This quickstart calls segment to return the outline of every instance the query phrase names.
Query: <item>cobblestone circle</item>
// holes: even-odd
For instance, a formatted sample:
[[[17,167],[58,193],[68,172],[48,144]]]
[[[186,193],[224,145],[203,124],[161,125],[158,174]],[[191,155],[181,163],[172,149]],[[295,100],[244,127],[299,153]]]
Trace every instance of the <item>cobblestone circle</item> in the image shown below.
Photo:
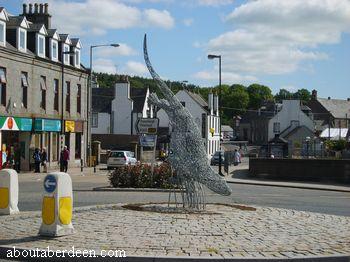
[[[122,208],[121,204],[75,209],[73,223],[77,232],[73,235],[56,238],[42,238],[37,236],[41,221],[40,212],[26,212],[13,216],[0,216],[0,246],[28,248],[48,248],[62,250],[72,248],[86,250],[125,250],[128,256],[142,256],[217,257],[232,258],[241,257],[270,258],[288,258],[310,256],[350,255],[350,217],[339,216],[282,209],[261,207],[253,207],[257,210],[243,210],[225,205],[208,205],[206,209],[214,214],[171,214],[152,212],[135,211]]]

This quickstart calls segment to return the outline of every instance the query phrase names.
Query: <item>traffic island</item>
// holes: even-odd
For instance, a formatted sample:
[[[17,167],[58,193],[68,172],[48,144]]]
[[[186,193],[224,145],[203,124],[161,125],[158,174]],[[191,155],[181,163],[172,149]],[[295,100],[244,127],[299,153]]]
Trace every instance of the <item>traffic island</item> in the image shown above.
[[[38,232],[41,222],[41,214],[37,212],[28,212],[11,216],[0,216],[0,233],[1,258],[6,258],[7,252],[15,247],[21,250],[47,249],[63,251],[72,250],[89,251],[93,250],[100,259],[108,259],[100,256],[102,251],[108,251],[123,250],[128,259],[123,261],[167,261],[187,259],[223,259],[227,260],[253,258],[257,261],[261,259],[284,259],[288,258],[309,259],[313,261],[348,261],[350,254],[350,217],[339,216],[274,208],[238,205],[208,204],[206,212],[200,213],[162,212],[167,209],[167,204],[160,203],[156,204],[122,204],[98,206],[74,209],[73,223],[76,233],[72,235],[52,238],[38,236]],[[318,257],[324,260],[314,260]]]

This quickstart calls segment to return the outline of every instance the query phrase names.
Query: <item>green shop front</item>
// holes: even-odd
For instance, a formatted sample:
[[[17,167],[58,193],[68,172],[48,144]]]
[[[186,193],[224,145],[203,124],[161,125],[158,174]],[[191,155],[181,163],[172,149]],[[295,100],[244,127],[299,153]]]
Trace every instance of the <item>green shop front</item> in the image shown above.
[[[0,168],[10,167],[15,169],[19,171],[22,170],[28,170],[29,168],[30,157],[29,154],[29,143],[31,135],[33,123],[32,119],[28,118],[24,118],[7,116],[0,116],[0,136],[1,152],[0,157],[1,159],[0,164]]]
[[[34,124],[33,133],[31,138],[30,149],[30,153],[34,152],[35,148],[40,148],[38,149],[46,148],[48,155],[48,159],[49,165],[54,167],[58,164],[59,156],[59,152],[61,125],[61,121],[56,119],[48,119],[38,118],[34,120]]]

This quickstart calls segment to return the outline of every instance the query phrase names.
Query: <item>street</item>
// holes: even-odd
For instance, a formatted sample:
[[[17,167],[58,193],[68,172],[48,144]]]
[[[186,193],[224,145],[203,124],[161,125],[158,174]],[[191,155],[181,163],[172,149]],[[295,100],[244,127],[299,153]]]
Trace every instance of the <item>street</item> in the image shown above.
[[[268,186],[245,185],[237,184],[229,184],[232,189],[232,194],[228,197],[220,196],[207,191],[207,201],[211,203],[236,203],[248,205],[256,205],[270,207],[275,207],[339,215],[350,216],[350,193],[292,188]],[[167,202],[169,193],[149,192],[98,192],[91,190],[95,187],[108,186],[107,171],[100,170],[98,175],[91,174],[85,176],[74,174],[72,176],[74,195],[74,207],[104,204],[125,203]],[[41,210],[41,195],[43,191],[43,182],[44,174],[35,175],[31,174],[20,175],[19,176],[19,206],[20,210],[25,211]]]

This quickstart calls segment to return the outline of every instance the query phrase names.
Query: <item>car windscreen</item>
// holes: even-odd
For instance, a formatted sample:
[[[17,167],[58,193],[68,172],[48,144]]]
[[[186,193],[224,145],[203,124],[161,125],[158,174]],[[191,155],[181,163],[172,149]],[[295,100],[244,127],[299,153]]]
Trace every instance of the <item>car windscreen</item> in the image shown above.
[[[124,156],[124,152],[111,152],[110,157],[112,157],[123,158]]]

